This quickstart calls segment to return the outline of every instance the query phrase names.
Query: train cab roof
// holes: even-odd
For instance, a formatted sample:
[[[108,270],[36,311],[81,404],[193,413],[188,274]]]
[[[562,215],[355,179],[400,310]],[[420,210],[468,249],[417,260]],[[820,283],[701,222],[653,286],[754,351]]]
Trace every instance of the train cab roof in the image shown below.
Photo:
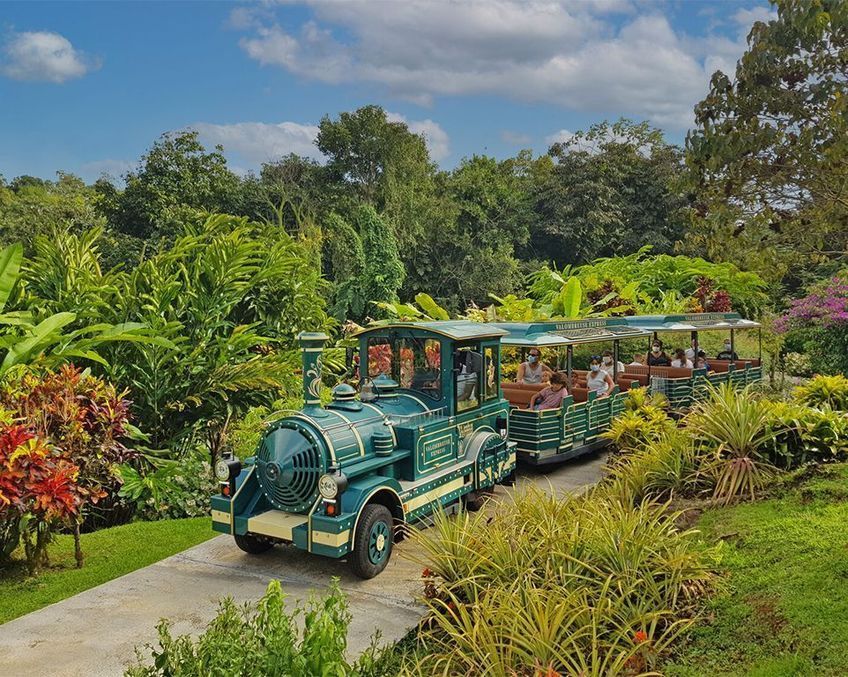
[[[491,338],[498,338],[506,336],[508,332],[495,324],[474,322],[466,320],[445,320],[447,321],[407,322],[401,322],[369,327],[357,332],[353,336],[360,337],[373,334],[384,335],[388,332],[398,329],[407,329],[436,334],[457,341]]]
[[[524,323],[492,323],[492,326],[499,327],[508,333],[501,341],[504,345],[531,347],[549,347],[634,338],[650,335],[649,331],[624,323],[621,318],[597,318],[590,319],[554,322]]]
[[[741,329],[759,328],[761,324],[755,321],[742,318],[740,314],[733,312],[722,313],[715,312],[713,313],[700,313],[665,315],[653,315],[631,316],[619,318],[629,326],[641,328],[652,332],[675,331],[695,331]]]

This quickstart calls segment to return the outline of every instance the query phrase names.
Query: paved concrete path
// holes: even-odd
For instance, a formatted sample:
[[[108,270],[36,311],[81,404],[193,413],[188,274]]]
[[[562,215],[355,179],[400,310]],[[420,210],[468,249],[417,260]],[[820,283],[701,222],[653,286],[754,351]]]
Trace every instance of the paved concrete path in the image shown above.
[[[219,597],[230,595],[239,602],[260,598],[271,579],[279,579],[292,602],[306,600],[312,590],[323,591],[332,576],[339,576],[353,615],[348,648],[353,657],[368,646],[373,633],[379,629],[385,641],[397,641],[416,625],[424,610],[415,600],[421,594],[420,565],[408,560],[416,554],[410,542],[399,543],[386,570],[376,578],[365,582],[348,573],[346,564],[313,556],[291,547],[278,547],[258,556],[246,555],[236,548],[229,536],[219,536],[198,546],[0,626],[0,675],[15,677],[43,676],[92,677],[121,675],[125,667],[133,661],[134,647],[156,641],[155,624],[163,616],[174,621],[174,633],[200,633],[215,613]],[[599,480],[603,456],[592,455],[543,473],[527,470],[519,472],[519,482],[532,482],[557,493],[578,490]]]

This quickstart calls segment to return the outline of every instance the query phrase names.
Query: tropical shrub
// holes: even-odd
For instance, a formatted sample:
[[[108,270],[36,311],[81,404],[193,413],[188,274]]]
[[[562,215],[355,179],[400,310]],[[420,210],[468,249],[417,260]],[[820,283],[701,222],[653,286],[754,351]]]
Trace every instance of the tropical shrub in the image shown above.
[[[210,498],[218,488],[205,450],[199,446],[182,455],[178,460],[158,458],[152,455],[141,455],[132,462],[121,465],[119,469],[122,483],[119,495],[135,505],[135,515],[142,519],[177,519],[210,515]]]
[[[813,372],[812,362],[810,358],[807,354],[796,352],[788,352],[783,358],[783,364],[785,373],[791,376],[796,376],[807,377],[812,376]]]
[[[848,453],[848,413],[834,410],[826,403],[814,408],[798,402],[772,401],[767,403],[770,418],[769,425],[774,434],[767,447],[771,463],[777,467],[789,469],[811,462],[825,462],[844,458]]]
[[[283,231],[224,215],[215,215],[188,229],[171,247],[158,252],[135,268],[116,302],[115,315],[144,322],[171,344],[116,347],[110,373],[116,382],[131,384],[137,418],[145,423],[153,448],[190,449],[199,440],[206,442],[214,458],[224,446],[228,424],[251,406],[271,402],[279,391],[294,387],[299,359],[293,350],[296,331],[327,328],[319,271],[311,269],[306,251]]]
[[[807,296],[791,302],[789,310],[778,320],[777,330],[786,333],[786,344],[799,347],[809,356],[811,363],[811,371],[815,373],[832,374],[841,373],[848,376],[848,273],[842,273],[828,280],[813,286]]]
[[[714,478],[703,470],[711,458],[684,430],[675,429],[649,440],[622,457],[614,458],[607,464],[605,478],[598,491],[625,505],[637,505],[644,500],[665,501],[681,498],[695,497],[706,491],[713,490]]]
[[[601,435],[604,439],[609,439],[618,450],[628,452],[640,449],[663,437],[676,428],[676,423],[666,414],[667,399],[660,393],[649,394],[647,388],[632,388],[625,400],[625,411],[612,421],[608,430]]]
[[[812,407],[820,407],[824,405],[839,411],[848,412],[848,378],[840,374],[832,376],[820,375],[795,388],[793,394],[794,398],[803,404]]]
[[[544,267],[532,275],[528,295],[543,305],[553,303],[574,277],[580,281],[587,301],[602,306],[612,314],[637,314],[716,311],[725,312],[734,309],[747,314],[755,315],[767,305],[766,284],[756,273],[743,272],[730,263],[711,263],[699,258],[665,255],[650,256],[650,247],[646,246],[629,256],[597,259],[590,264],[559,271]]]
[[[22,540],[30,574],[34,574],[48,563],[47,547],[56,528],[63,526],[68,527],[77,520],[85,498],[83,490],[77,482],[79,468],[49,446],[46,440],[38,437],[24,426],[9,424],[10,416],[4,412],[5,422],[0,429],[0,530],[2,537],[0,554],[5,558],[9,557]]]
[[[548,674],[610,674],[647,671],[670,642],[689,625],[694,603],[711,581],[712,554],[700,548],[693,532],[678,531],[665,505],[641,503],[635,508],[597,493],[588,497],[552,496],[532,486],[516,492],[513,499],[497,506],[494,514],[464,514],[452,520],[438,514],[434,527],[411,535],[423,550],[426,601],[431,620],[421,634],[422,649],[412,674]]]
[[[708,399],[696,403],[686,420],[688,430],[710,450],[713,460],[705,469],[715,477],[714,499],[725,502],[744,494],[754,499],[757,490],[764,485],[771,473],[772,467],[768,457],[768,446],[777,434],[771,425],[769,402],[753,397],[750,388],[740,392],[728,383],[712,389]]]
[[[80,525],[90,509],[102,499],[117,492],[120,484],[117,465],[127,459],[130,453],[123,443],[129,422],[129,403],[124,392],[120,392],[112,385],[72,365],[64,365],[58,372],[41,369],[19,369],[8,375],[0,388],[0,407],[16,420],[22,421],[27,439],[41,441],[27,455],[30,463],[49,464],[43,472],[49,473],[62,468],[63,477],[69,484],[67,491],[74,496],[73,507],[55,521],[73,529],[75,537],[77,566],[83,566],[83,555],[79,542]],[[47,526],[39,527],[49,533],[52,521],[46,520]],[[15,449],[10,449],[11,461],[15,459]]]
[[[196,640],[188,635],[172,636],[170,621],[164,620],[157,625],[158,646],[146,645],[153,664],[144,664],[144,651],[136,648],[137,662],[124,673],[128,677],[186,677],[198,675],[239,675],[243,677],[287,677],[291,675],[309,675],[377,677],[386,673],[379,669],[380,653],[374,645],[354,665],[346,662],[347,635],[351,617],[346,600],[338,585],[338,579],[334,579],[324,597],[312,597],[305,606],[287,610],[279,580],[269,582],[265,595],[255,604],[238,605],[229,597],[220,602],[218,613]]]

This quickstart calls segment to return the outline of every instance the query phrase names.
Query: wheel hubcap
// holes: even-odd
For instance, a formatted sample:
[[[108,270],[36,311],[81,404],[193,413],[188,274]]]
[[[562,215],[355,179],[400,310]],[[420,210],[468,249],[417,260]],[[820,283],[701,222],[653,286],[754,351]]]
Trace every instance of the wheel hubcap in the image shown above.
[[[388,525],[381,521],[374,524],[369,535],[368,553],[370,561],[374,564],[379,564],[387,558],[389,551],[389,546],[388,539],[390,535],[390,530]]]

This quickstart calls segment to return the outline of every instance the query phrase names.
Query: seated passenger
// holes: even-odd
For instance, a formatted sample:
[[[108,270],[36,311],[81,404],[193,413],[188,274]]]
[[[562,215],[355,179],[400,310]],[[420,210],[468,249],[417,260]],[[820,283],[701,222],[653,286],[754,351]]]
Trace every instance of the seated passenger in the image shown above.
[[[693,364],[691,360],[687,358],[684,349],[677,349],[675,352],[675,358],[671,362],[671,366],[674,367],[679,368],[683,367],[688,368],[693,368]]]
[[[632,361],[626,366],[644,366],[645,357],[642,353],[638,353],[633,355]]]
[[[598,397],[604,397],[608,395],[614,387],[614,383],[611,376],[605,371],[601,369],[601,361],[599,357],[595,355],[590,362],[590,368],[586,378],[588,391],[597,393]]]
[[[685,354],[687,359],[688,359],[694,363],[695,361],[696,354],[697,340],[693,338],[691,341],[691,346],[685,350]]]
[[[705,369],[709,372],[710,368],[706,358],[706,354],[703,350],[699,350],[697,358],[695,365],[695,368],[700,369]]]
[[[568,392],[565,386],[566,377],[556,371],[550,375],[550,383],[551,384],[532,396],[529,405],[530,408],[536,410],[555,409],[560,407],[562,402],[563,398],[567,396]]]
[[[737,354],[732,348],[732,343],[728,338],[724,343],[724,349],[717,354],[716,359],[723,360],[734,360],[734,361],[739,359]]]
[[[539,384],[548,379],[552,373],[552,370],[540,361],[540,351],[534,348],[529,351],[528,360],[521,363],[518,370],[516,382],[526,384]]]
[[[663,349],[661,341],[655,340],[652,345],[651,353],[648,356],[648,366],[670,366],[671,361],[670,359]]]
[[[602,364],[601,369],[607,372],[611,376],[613,376],[615,371],[613,365],[614,360],[612,351],[607,350],[602,353]],[[617,373],[620,374],[624,371],[624,365],[621,361],[617,361]]]

